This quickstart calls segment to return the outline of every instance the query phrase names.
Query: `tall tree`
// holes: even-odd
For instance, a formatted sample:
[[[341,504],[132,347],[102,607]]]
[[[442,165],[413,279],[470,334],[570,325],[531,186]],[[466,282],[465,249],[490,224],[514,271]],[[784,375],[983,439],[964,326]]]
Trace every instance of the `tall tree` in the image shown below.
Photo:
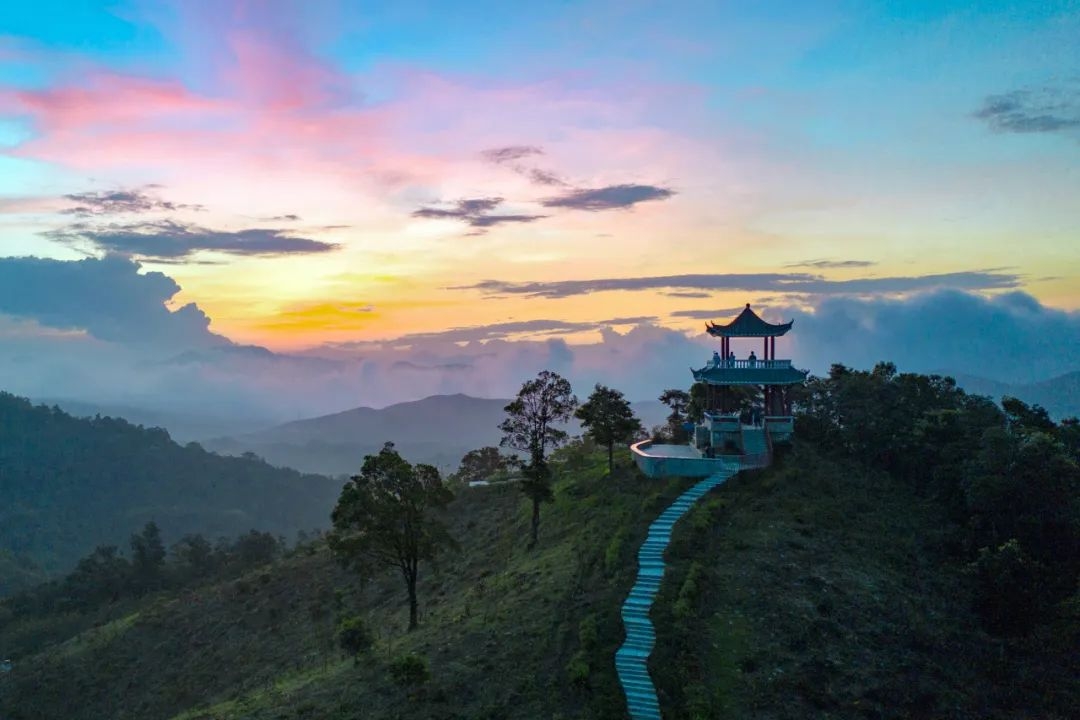
[[[161,538],[160,528],[152,521],[146,524],[141,533],[133,534],[130,539],[130,545],[132,552],[132,567],[133,581],[139,591],[152,590],[159,584],[161,571],[166,557],[166,550]]]
[[[590,437],[598,443],[607,447],[608,453],[609,472],[613,471],[613,449],[615,442],[629,442],[643,428],[639,420],[634,414],[629,403],[621,392],[597,383],[592,394],[577,410],[575,414]]]
[[[682,426],[686,419],[686,415],[691,399],[690,394],[685,391],[677,389],[666,389],[659,397],[660,401],[669,407],[671,411],[667,419],[669,431],[673,442],[680,442],[686,440],[686,432]]]
[[[387,443],[378,454],[366,456],[360,474],[352,477],[344,487],[332,515],[334,530],[328,535],[328,544],[342,562],[362,573],[369,573],[377,566],[397,567],[405,581],[410,609],[409,630],[414,630],[418,623],[417,583],[420,562],[434,560],[440,552],[456,547],[445,526],[435,515],[435,511],[449,503],[454,496],[444,485],[436,468],[425,464],[411,465],[394,448],[393,443]]]
[[[570,419],[578,403],[567,380],[556,373],[544,370],[534,379],[524,383],[515,399],[504,408],[508,417],[498,426],[504,434],[500,444],[529,454],[523,473],[522,490],[532,502],[531,548],[537,544],[540,518],[540,503],[553,500],[546,452],[564,443],[568,433],[556,427],[555,423],[564,423]]]

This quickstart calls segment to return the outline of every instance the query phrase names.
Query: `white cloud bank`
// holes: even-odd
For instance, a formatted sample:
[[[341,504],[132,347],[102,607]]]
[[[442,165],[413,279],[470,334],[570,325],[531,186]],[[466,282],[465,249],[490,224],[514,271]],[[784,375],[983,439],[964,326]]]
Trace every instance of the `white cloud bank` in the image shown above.
[[[211,416],[259,418],[272,422],[330,413],[361,405],[380,406],[433,394],[461,392],[477,396],[508,397],[540,369],[551,369],[567,376],[582,396],[598,381],[621,389],[632,399],[654,399],[663,388],[689,386],[689,365],[702,366],[717,343],[703,333],[691,336],[655,325],[647,317],[626,333],[617,332],[599,323],[600,342],[572,346],[560,339],[509,342],[490,329],[476,329],[473,336],[495,339],[462,343],[462,330],[403,338],[409,349],[365,342],[319,349],[303,356],[283,356],[260,348],[237,346],[207,330],[207,317],[193,304],[172,312],[165,305],[180,288],[162,273],[140,273],[136,262],[114,258],[65,263],[28,258],[0,258],[0,389],[34,397],[65,398]],[[1080,369],[1080,314],[1046,307],[1027,294],[1017,291],[990,297],[957,290],[936,290],[900,299],[829,297],[812,301],[809,311],[772,307],[767,316],[773,320],[795,318],[794,330],[777,345],[781,357],[792,357],[797,365],[822,374],[833,361],[865,368],[880,360],[892,360],[903,370],[953,372],[1012,382],[1029,382]],[[759,345],[747,340],[735,347],[740,355]]]

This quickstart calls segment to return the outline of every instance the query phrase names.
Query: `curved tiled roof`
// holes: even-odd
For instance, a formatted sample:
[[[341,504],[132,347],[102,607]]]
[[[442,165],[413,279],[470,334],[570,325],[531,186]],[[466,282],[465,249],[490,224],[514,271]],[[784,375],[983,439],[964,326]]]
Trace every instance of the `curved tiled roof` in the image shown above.
[[[706,324],[708,334],[719,337],[766,337],[781,336],[790,330],[793,324],[793,320],[783,324],[772,324],[765,321],[752,311],[749,302],[744,309],[733,321],[725,325]]]

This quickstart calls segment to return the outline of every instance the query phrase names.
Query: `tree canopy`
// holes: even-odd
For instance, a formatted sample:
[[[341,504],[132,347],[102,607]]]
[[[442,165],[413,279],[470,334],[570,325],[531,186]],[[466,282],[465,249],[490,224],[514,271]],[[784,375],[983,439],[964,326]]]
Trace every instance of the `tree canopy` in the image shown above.
[[[489,446],[468,451],[463,457],[455,476],[458,481],[465,483],[490,479],[493,476],[505,471],[516,464],[518,458],[502,454],[497,447]]]
[[[437,469],[427,464],[411,465],[394,448],[393,443],[387,443],[378,454],[366,456],[360,474],[352,477],[344,487],[332,515],[333,530],[328,537],[328,544],[342,562],[362,573],[369,573],[379,566],[395,567],[401,572],[406,586],[409,604],[409,630],[415,629],[418,623],[417,581],[421,561],[434,561],[438,554],[456,546],[436,511],[449,503],[454,496],[444,485]]]
[[[536,378],[525,382],[514,400],[505,407],[507,418],[498,426],[504,434],[500,445],[528,453],[528,460],[523,471],[522,490],[532,502],[532,515],[530,548],[537,544],[540,519],[540,503],[552,501],[550,473],[547,463],[547,451],[565,443],[569,435],[556,424],[568,422],[579,403],[568,380],[553,372],[544,370]]]
[[[597,384],[588,399],[577,410],[575,415],[580,421],[587,434],[599,444],[607,448],[609,473],[613,468],[613,450],[615,443],[629,442],[642,428],[641,422],[634,414],[629,403],[621,392],[605,386]]]
[[[797,406],[796,435],[835,453],[851,456],[909,483],[918,491],[943,503],[959,529],[958,543],[977,583],[975,603],[989,631],[999,634],[1023,634],[1047,618],[1054,605],[1077,592],[1080,564],[1080,446],[1076,442],[1076,421],[1054,423],[1043,408],[1026,404],[1014,398],[1004,398],[1001,409],[986,397],[968,395],[949,377],[900,373],[892,363],[880,363],[870,371],[858,371],[836,364],[825,378],[811,378]]]

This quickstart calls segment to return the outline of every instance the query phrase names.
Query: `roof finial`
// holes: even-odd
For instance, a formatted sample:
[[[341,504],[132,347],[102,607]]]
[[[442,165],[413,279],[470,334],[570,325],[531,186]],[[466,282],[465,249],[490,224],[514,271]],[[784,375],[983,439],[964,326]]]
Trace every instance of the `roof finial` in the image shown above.
[[[751,306],[750,303],[746,303],[746,309],[750,309]]]

